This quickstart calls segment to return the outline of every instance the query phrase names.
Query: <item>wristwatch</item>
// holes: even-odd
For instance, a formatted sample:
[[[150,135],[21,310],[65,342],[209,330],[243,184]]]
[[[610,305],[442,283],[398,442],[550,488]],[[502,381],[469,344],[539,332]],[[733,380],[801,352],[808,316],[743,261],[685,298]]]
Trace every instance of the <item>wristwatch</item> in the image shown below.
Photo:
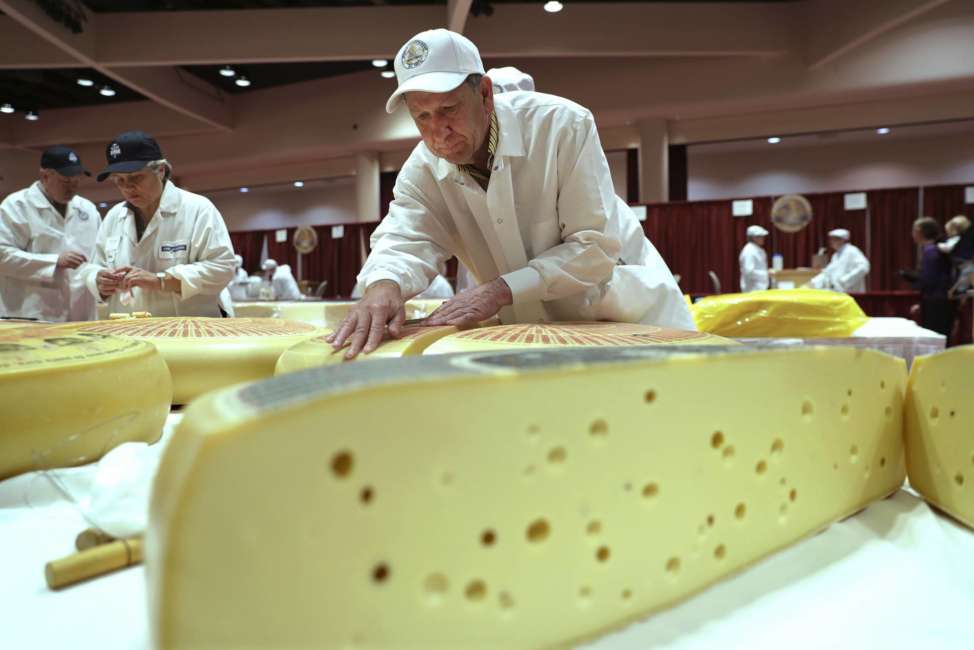
[[[158,272],[155,276],[159,279],[160,285],[160,291],[165,291],[165,281],[167,277],[168,277],[166,273],[162,272]]]

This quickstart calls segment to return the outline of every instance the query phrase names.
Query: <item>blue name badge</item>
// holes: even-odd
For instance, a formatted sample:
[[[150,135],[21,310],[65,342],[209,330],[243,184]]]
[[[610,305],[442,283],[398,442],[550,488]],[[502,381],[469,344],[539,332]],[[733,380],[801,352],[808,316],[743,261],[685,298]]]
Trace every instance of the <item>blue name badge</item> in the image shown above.
[[[188,244],[184,242],[163,242],[160,246],[160,250],[159,257],[162,259],[173,259],[179,257],[185,257],[188,252]]]

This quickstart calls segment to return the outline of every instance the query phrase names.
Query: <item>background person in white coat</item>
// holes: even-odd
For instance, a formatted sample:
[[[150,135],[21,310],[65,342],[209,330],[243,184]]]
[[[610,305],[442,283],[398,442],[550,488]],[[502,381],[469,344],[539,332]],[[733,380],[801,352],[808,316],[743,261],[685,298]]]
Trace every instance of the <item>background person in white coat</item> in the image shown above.
[[[39,180],[26,189],[10,194],[0,205],[0,316],[60,322],[94,320],[97,316],[95,300],[86,288],[79,270],[93,255],[101,218],[93,203],[77,195],[81,174],[90,175],[72,149],[56,145],[44,151],[41,157]]]
[[[853,293],[866,292],[866,277],[870,270],[870,262],[858,247],[850,243],[850,232],[845,229],[835,229],[828,233],[829,243],[834,252],[827,266],[808,283],[810,287],[820,289],[827,289],[840,292]]]
[[[222,216],[208,199],[176,187],[170,179],[172,169],[155,140],[144,132],[130,131],[118,135],[106,148],[107,166],[97,177],[100,182],[108,178],[117,186],[124,200],[109,211],[100,230],[93,262],[85,267],[84,274],[89,290],[109,305],[109,312],[147,311],[154,316],[202,316],[219,317],[233,314],[228,285],[234,276],[234,254],[231,241]]]
[[[330,340],[336,348],[351,340],[347,357],[374,350],[387,331],[397,337],[404,319],[403,300],[421,292],[454,254],[482,283],[450,299],[425,321],[428,325],[463,325],[499,315],[502,322],[601,320],[650,323],[692,330],[694,326],[682,294],[665,263],[648,241],[649,264],[620,264],[622,222],[617,211],[629,208],[616,197],[608,167],[591,112],[567,99],[533,92],[510,92],[494,98],[492,81],[486,75],[477,48],[463,36],[441,29],[420,33],[401,48],[394,61],[399,85],[386,104],[391,114],[404,100],[423,138],[398,175],[389,213],[372,237],[372,252],[359,276],[367,286],[365,294]]]
[[[747,242],[739,254],[740,276],[740,288],[742,293],[765,290],[769,289],[770,285],[768,259],[764,246],[768,231],[759,225],[751,225],[746,229]]]
[[[261,266],[264,276],[265,282],[271,286],[273,294],[275,300],[300,300],[304,299],[296,280],[289,265],[279,265],[274,259],[266,259]]]

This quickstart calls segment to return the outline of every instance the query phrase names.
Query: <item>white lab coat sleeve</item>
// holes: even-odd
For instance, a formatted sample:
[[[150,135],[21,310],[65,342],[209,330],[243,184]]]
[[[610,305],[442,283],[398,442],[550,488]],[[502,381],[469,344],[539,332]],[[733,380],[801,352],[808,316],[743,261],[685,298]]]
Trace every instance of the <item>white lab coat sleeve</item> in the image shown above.
[[[102,223],[97,236],[93,253],[88,262],[79,269],[80,277],[89,291],[99,303],[102,299],[97,287],[97,274],[103,270],[107,270],[106,263],[105,244],[108,237],[109,228],[106,223]]]
[[[869,261],[859,249],[854,249],[849,252],[849,258],[846,262],[842,271],[835,279],[835,282],[842,291],[849,291],[865,278],[869,272],[871,267]]]
[[[503,275],[512,292],[514,304],[543,300],[554,300],[581,293],[604,282],[611,276],[620,254],[621,244],[617,237],[608,232],[610,210],[617,209],[616,199],[606,158],[591,114],[587,114],[566,130],[558,144],[557,163],[559,194],[557,203],[558,221],[563,242],[535,256],[525,267]]]
[[[27,251],[30,239],[30,227],[24,215],[18,213],[5,201],[0,207],[0,274],[21,280],[39,282],[53,282],[57,268],[58,255],[33,253]]]
[[[390,203],[389,212],[371,238],[371,251],[358,277],[365,288],[381,280],[390,280],[399,284],[403,298],[410,298],[424,291],[433,279],[445,270],[445,262],[453,255],[449,251],[454,248],[453,239],[437,216],[438,211],[446,214],[446,205],[438,203],[408,178],[409,173],[405,170],[397,178],[394,190],[394,200]]]
[[[191,250],[197,251],[197,258],[194,262],[172,266],[165,271],[181,281],[181,299],[185,300],[197,295],[219,295],[233,279],[235,258],[232,243],[222,217],[213,204],[209,204],[200,208],[196,216],[191,237]]]

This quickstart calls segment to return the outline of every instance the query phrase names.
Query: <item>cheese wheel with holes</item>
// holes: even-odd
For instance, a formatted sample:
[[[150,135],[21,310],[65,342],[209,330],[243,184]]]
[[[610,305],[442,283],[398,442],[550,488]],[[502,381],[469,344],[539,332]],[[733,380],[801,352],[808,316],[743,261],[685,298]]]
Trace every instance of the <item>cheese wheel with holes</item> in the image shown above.
[[[912,364],[906,401],[905,434],[909,482],[928,502],[970,527],[974,527],[974,413],[974,346],[969,345],[951,349],[935,355],[917,357]]]
[[[651,325],[605,322],[578,322],[501,325],[460,332],[444,338],[428,348],[424,354],[434,354],[475,351],[575,347],[606,347],[660,345],[737,345],[732,341],[712,334],[663,328]]]
[[[309,324],[278,319],[242,318],[167,317],[68,324],[64,326],[67,330],[124,336],[151,342],[161,353],[172,375],[175,403],[184,404],[206,392],[239,383],[273,376],[275,364],[282,353],[294,344],[325,331]]]
[[[422,354],[425,349],[443,337],[458,332],[457,328],[450,326],[405,326],[401,338],[384,340],[373,353],[359,355],[355,360],[367,360],[385,358],[394,358]],[[327,334],[306,340],[293,346],[284,352],[277,361],[275,375],[344,362],[345,349],[335,351],[326,340]]]
[[[607,348],[421,356],[317,368],[207,395],[190,406],[165,453],[154,487],[146,545],[151,630],[156,647],[483,648],[542,648],[590,639],[681,600],[897,490],[903,482],[902,407],[906,364],[882,353],[841,348],[759,350],[700,346]],[[428,417],[409,417],[419,407]]]
[[[93,333],[71,333],[53,325],[30,325],[25,327],[0,329],[0,479],[26,471],[78,465],[94,461],[119,444],[131,441],[154,442],[159,438],[171,404],[172,390],[169,372],[162,358],[153,346],[145,342]]]

